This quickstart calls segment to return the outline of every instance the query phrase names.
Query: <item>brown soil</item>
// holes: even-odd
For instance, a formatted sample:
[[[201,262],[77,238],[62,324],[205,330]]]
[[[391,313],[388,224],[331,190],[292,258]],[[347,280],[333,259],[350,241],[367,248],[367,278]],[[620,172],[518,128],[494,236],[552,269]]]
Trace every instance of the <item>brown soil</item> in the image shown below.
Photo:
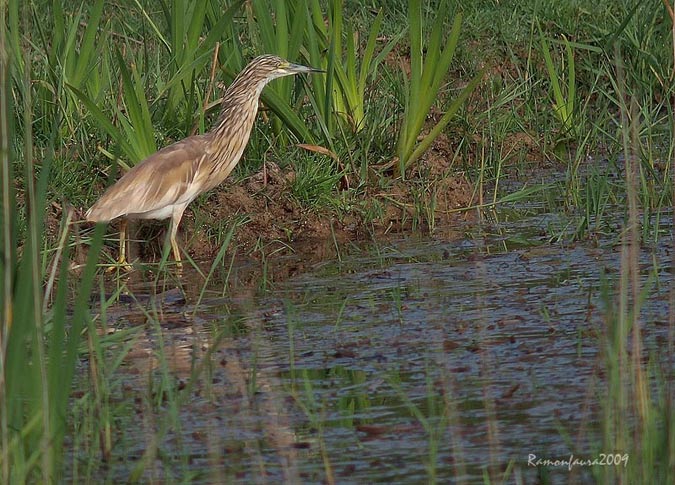
[[[411,231],[414,225],[423,230],[438,226],[449,226],[454,220],[467,215],[456,210],[471,205],[472,187],[462,175],[443,176],[439,167],[445,160],[429,158],[433,168],[423,180],[414,178],[403,182],[394,182],[386,190],[368,189],[359,207],[347,214],[336,214],[317,209],[304,208],[292,196],[289,186],[293,178],[293,173],[282,171],[274,162],[266,165],[266,178],[261,171],[239,184],[227,183],[214,191],[207,200],[208,214],[200,226],[196,227],[194,214],[187,215],[182,226],[184,234],[195,234],[186,245],[189,252],[197,260],[211,260],[220,248],[206,234],[208,227],[224,220],[233,220],[235,216],[245,215],[249,221],[237,229],[234,237],[238,250],[255,257],[272,254],[305,253],[313,259],[328,256],[325,252],[334,245],[349,241],[370,239],[387,233]],[[436,200],[432,216],[431,200]]]

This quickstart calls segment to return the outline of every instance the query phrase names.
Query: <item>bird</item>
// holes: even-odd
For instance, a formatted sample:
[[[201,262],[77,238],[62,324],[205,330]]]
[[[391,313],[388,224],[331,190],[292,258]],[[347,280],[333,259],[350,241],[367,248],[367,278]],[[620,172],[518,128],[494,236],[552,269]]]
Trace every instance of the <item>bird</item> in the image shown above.
[[[106,223],[119,217],[123,218],[120,234],[119,264],[126,269],[132,268],[126,260],[126,224],[129,219],[171,219],[169,238],[177,268],[182,268],[181,254],[176,239],[178,228],[186,208],[197,196],[214,188],[224,181],[239,161],[248,142],[258,109],[260,95],[266,85],[274,79],[295,74],[325,72],[319,69],[291,63],[275,55],[262,55],[253,59],[239,74],[223,94],[220,115],[211,130],[199,135],[193,135],[165,147],[143,160],[128,171],[98,199],[85,215],[87,222]]]

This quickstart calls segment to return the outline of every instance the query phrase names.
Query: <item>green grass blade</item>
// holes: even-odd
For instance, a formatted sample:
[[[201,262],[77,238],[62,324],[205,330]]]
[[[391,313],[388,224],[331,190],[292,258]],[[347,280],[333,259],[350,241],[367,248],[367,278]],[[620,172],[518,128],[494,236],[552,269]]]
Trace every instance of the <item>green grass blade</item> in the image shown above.
[[[564,120],[564,124],[571,127],[574,121],[570,118],[574,115],[575,106],[576,90],[575,63],[572,48],[565,37],[565,44],[568,62],[568,77],[567,100],[566,110],[568,118]]]
[[[411,64],[410,83],[410,95],[412,99],[419,99],[421,87],[420,85],[423,71],[423,37],[421,3],[419,0],[409,0],[408,7],[408,15],[410,38],[410,60]]]
[[[16,261],[16,199],[14,191],[14,175],[10,149],[10,115],[13,111],[11,92],[11,74],[8,72],[21,63],[10,61],[8,47],[18,40],[18,2],[11,2],[8,11],[10,33],[6,31],[5,9],[0,9],[0,194],[1,198],[0,243],[2,276],[0,280],[0,450],[0,478],[3,483],[10,483],[10,452],[18,447],[13,444],[13,437],[10,437],[9,416],[12,411],[12,404],[4,397],[8,394],[7,375],[7,340],[13,325],[15,308],[13,298],[13,292]]]
[[[213,52],[208,51],[204,51],[194,58],[190,63],[182,65],[172,76],[169,80],[164,83],[158,91],[156,96],[155,103],[159,102],[164,95],[184,83],[186,79],[189,79],[191,75],[203,68],[213,56]]]
[[[322,55],[321,51],[326,42],[325,33],[325,27],[323,23],[321,9],[318,0],[314,0],[311,5],[312,11],[305,17],[306,23],[305,33],[306,39],[304,45],[307,52],[307,57],[311,65],[318,68],[326,68],[325,59]],[[324,76],[320,75],[314,75],[310,77],[312,89],[309,95],[313,102],[314,109],[322,123],[325,124],[325,120],[326,114],[322,111],[325,104],[325,96],[329,95],[325,89],[326,80]]]
[[[542,36],[541,40],[542,52],[552,88],[556,105],[563,106],[564,102],[557,72],[554,65],[550,51],[549,45],[546,39]]]
[[[271,15],[270,14],[270,4],[267,2],[257,1],[259,0],[253,2],[253,8],[256,14],[255,18],[257,27],[258,27],[257,31],[260,35],[263,49],[268,49],[275,44],[275,38],[274,34],[275,30]],[[284,49],[286,46],[276,46],[277,49]],[[276,53],[280,51],[275,49]]]
[[[187,46],[185,44],[185,21],[188,14],[189,5],[183,0],[173,0],[171,10],[169,14],[171,30],[170,29],[171,47],[171,52],[175,65],[179,66],[182,59],[184,51]]]
[[[199,47],[199,52],[211,52],[216,42],[220,41],[228,28],[232,28],[234,15],[238,13],[245,0],[237,0],[227,7],[225,11],[221,14],[219,11],[219,17],[217,22],[208,28],[208,33]]]
[[[449,69],[458,42],[461,26],[461,16],[459,13],[454,20],[450,36],[444,49],[440,52],[440,44],[434,51],[431,47],[427,49],[428,54],[424,66],[424,72],[421,81],[422,90],[417,98],[420,104],[414,109],[412,118],[413,123],[410,129],[415,136],[423,129],[427,115],[437,98],[441,84]],[[440,39],[443,27],[443,23],[437,21],[434,26],[432,37],[436,37]]]
[[[156,24],[152,19],[144,7],[141,5],[139,0],[133,0],[142,15],[150,25],[152,30],[156,36],[164,46],[167,51],[171,53],[171,45]]]
[[[346,60],[346,69],[345,67],[346,74],[351,81],[350,86],[352,92],[358,91],[358,79],[356,62],[357,56],[357,50],[355,44],[355,34],[347,33]],[[362,64],[366,60],[362,59]]]
[[[430,84],[432,92],[438,92],[441,84],[451,65],[459,40],[462,23],[462,15],[460,13],[455,16],[451,32],[441,55]],[[439,30],[443,29],[441,24]]]
[[[497,204],[515,203],[530,200],[532,196],[549,190],[555,185],[553,184],[536,184],[538,185],[527,186],[506,195],[498,199]]]
[[[332,15],[331,22],[332,35],[330,35],[328,49],[326,82],[325,86],[326,94],[323,109],[324,121],[329,132],[333,134],[333,122],[332,111],[333,101],[334,83],[336,75],[336,60],[337,50],[340,44],[339,38],[341,37],[341,13],[337,7],[335,7]]]
[[[365,91],[368,75],[373,72],[377,65],[377,61],[373,64],[373,58],[376,46],[377,38],[381,28],[384,17],[382,8],[380,9],[371,27],[365,49],[364,50],[361,63],[362,68],[359,73],[358,85],[358,89],[360,97],[363,98]],[[354,56],[357,54],[354,51]]]
[[[73,17],[66,33],[64,45],[55,47],[64,49],[55,52],[56,63],[55,67],[56,71],[60,76],[70,80],[70,78],[75,76],[77,59],[75,55],[76,51],[76,47],[79,31],[79,25],[82,18],[82,13],[83,5]]]
[[[308,14],[307,7],[304,1],[296,4],[291,14],[292,18],[289,45],[289,52],[294,53],[294,57],[300,52],[305,34],[306,18]]]
[[[204,25],[206,18],[206,11],[207,1],[202,1],[200,2],[191,2],[193,8],[190,17],[190,22],[188,28],[186,37],[187,39],[187,45],[192,53],[195,52],[200,43],[200,37],[204,29]]]
[[[560,80],[552,58],[549,45],[540,29],[542,53],[544,57],[545,63],[554,97],[554,108],[556,114],[562,122],[564,127],[567,128],[566,124],[568,119],[567,105],[560,84]]]
[[[288,14],[286,8],[286,0],[279,0],[275,3],[277,8],[275,9],[277,24],[276,32],[277,52],[284,58],[289,58],[289,37]]]

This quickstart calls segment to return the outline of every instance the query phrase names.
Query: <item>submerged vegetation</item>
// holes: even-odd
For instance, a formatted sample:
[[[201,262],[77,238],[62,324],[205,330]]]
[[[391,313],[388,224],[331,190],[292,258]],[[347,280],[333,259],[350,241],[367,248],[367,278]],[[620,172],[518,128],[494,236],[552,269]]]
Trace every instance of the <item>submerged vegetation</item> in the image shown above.
[[[258,394],[270,381],[269,368],[259,367],[258,355],[270,355],[266,338],[242,323],[244,310],[227,302],[223,319],[209,328],[209,344],[192,343],[203,355],[187,363],[179,379],[170,365],[164,331],[167,285],[181,286],[167,266],[167,247],[147,274],[157,298],[144,303],[132,292],[128,299],[142,311],[142,326],[113,330],[112,308],[130,288],[119,278],[112,287],[98,266],[109,253],[103,227],[83,227],[77,219],[116,175],[171,142],[208,129],[218,113],[219,94],[251,57],[268,52],[327,71],[310,79],[278,79],[268,86],[249,146],[228,187],[216,189],[195,202],[182,241],[202,285],[181,317],[195,323],[209,285],[219,276],[221,299],[232,287],[235,257],[252,255],[262,268],[253,288],[268,291],[275,257],[303,238],[329,241],[339,261],[343,241],[365,236],[376,244],[390,231],[435,233],[460,213],[490,224],[537,213],[555,214],[536,240],[502,239],[502,244],[621,247],[619,272],[600,287],[605,327],[579,329],[579,339],[591,338],[603,360],[593,393],[601,426],[587,431],[592,450],[630,457],[622,467],[593,467],[588,476],[599,482],[673,483],[675,466],[672,376],[673,334],[675,283],[667,266],[641,267],[637,252],[673,238],[672,181],[675,152],[673,13],[666,1],[648,0],[631,3],[566,1],[474,2],[395,0],[380,4],[333,0],[118,2],[84,2],[0,0],[0,139],[2,255],[0,353],[0,483],[116,480],[108,466],[122,445],[130,448],[124,481],[188,481],[265,475],[263,449],[271,442],[284,464],[283,479],[297,483],[301,446],[316,447],[316,481],[336,482],[325,434],[330,410],[313,385],[318,376],[295,366],[296,308],[286,300],[288,378],[284,395]],[[179,438],[188,405],[198,388],[201,407],[216,401],[214,360],[223,341],[250,332],[252,362],[220,362],[221,367],[239,365],[232,387],[240,407],[276,417],[289,398],[309,424],[302,442],[284,423],[275,422],[266,441],[234,444],[226,452],[257,456],[258,466],[233,465],[222,476],[219,455],[206,436],[200,459],[213,466],[199,475],[185,457],[166,454],[161,441]],[[425,399],[412,399],[399,369],[387,369],[371,395],[353,390],[364,381],[361,371],[334,371],[329,377],[348,386],[338,410],[339,420],[355,426],[357,411],[393,402],[416,420],[429,445],[422,466],[430,482],[440,479],[439,469],[452,466],[456,480],[466,479],[460,444],[445,442],[444,430],[461,420],[462,406],[425,356]],[[669,339],[649,355],[641,338],[641,309],[653,288],[670,288]],[[120,370],[144,339],[151,340],[146,390],[139,393],[124,384]],[[485,483],[519,478],[527,472],[525,459],[504,462],[491,455],[482,469]],[[400,327],[406,326],[409,288],[391,287],[382,299]],[[135,427],[134,412],[151,432],[142,449],[125,437],[125,427]],[[486,394],[484,403],[491,453],[497,403]],[[333,332],[340,332],[349,295],[335,303]],[[439,462],[440,450],[453,447],[453,463]],[[368,435],[382,432],[371,422],[358,429]],[[539,468],[537,478],[545,482],[549,476]],[[207,259],[206,270],[193,260]],[[390,394],[376,396],[383,385]]]

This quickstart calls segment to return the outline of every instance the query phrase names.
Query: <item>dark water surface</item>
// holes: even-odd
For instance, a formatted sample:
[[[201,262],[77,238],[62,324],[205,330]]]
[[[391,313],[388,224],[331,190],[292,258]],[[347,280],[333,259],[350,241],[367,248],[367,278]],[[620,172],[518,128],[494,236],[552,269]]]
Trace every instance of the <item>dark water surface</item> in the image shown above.
[[[329,262],[313,263],[260,291],[260,281],[253,287],[234,284],[226,289],[221,274],[217,274],[199,300],[203,279],[189,274],[156,290],[161,296],[150,298],[147,284],[130,284],[133,294],[108,309],[108,326],[131,333],[124,341],[132,348],[121,366],[120,402],[135,410],[121,416],[108,476],[125,479],[146,450],[158,449],[141,479],[190,480],[194,483],[323,483],[332,478],[335,483],[482,481],[486,467],[530,483],[543,476],[561,482],[587,480],[594,471],[589,467],[528,467],[528,457],[567,460],[571,453],[584,460],[617,451],[601,449],[597,419],[604,396],[606,313],[616,307],[621,258],[619,241],[602,243],[550,244],[543,235],[554,220],[537,214],[509,224],[468,225],[459,228],[462,238],[410,238],[346,250]],[[645,348],[667,360],[670,249],[665,243],[641,250],[640,261],[645,298],[641,313]],[[169,398],[156,414],[140,395],[156,392],[163,373],[175,386],[178,405]],[[239,276],[236,266],[230,282]]]

